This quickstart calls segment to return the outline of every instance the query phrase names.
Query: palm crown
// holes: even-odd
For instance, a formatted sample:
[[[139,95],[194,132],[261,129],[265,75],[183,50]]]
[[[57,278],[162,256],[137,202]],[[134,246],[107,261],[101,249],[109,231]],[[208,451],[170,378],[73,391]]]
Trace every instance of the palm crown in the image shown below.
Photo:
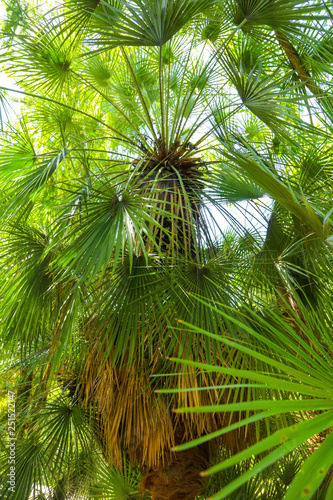
[[[287,397],[274,387],[265,390],[247,382],[244,371],[254,369],[273,374],[280,368],[265,359],[254,359],[244,349],[246,345],[280,363],[284,337],[274,344],[277,329],[295,332],[305,349],[313,347],[307,314],[316,314],[320,325],[327,325],[331,272],[331,109],[330,86],[331,15],[328,5],[291,0],[226,2],[170,0],[162,1],[72,0],[46,14],[13,1],[3,27],[8,55],[6,69],[21,87],[23,117],[3,126],[1,160],[3,240],[2,331],[8,380],[18,386],[19,404],[16,491],[7,490],[8,498],[25,498],[45,485],[56,495],[121,498],[97,484],[118,483],[114,464],[128,471],[127,496],[138,465],[144,473],[140,489],[150,491],[154,499],[194,498],[204,487],[200,471],[205,470],[221,445],[229,452],[240,451],[271,431],[237,424],[249,411],[179,413],[175,410]],[[235,430],[208,444],[206,434],[232,425]],[[266,425],[280,428],[296,421],[291,413]],[[175,453],[170,450],[191,439],[199,439],[197,447]],[[236,206],[245,219],[243,223],[229,207]],[[6,447],[4,443],[2,470],[6,472]],[[4,89],[2,100],[13,94]]]

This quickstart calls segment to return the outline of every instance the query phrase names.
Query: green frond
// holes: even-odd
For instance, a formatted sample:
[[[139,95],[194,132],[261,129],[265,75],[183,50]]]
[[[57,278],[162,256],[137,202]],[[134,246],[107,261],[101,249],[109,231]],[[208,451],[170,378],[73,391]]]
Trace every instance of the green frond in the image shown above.
[[[121,471],[115,467],[111,467],[104,463],[93,475],[93,485],[91,489],[91,498],[95,498],[102,499],[106,498],[112,500],[126,500],[131,498],[134,499],[140,497],[139,486],[141,478],[141,473],[126,460],[126,456],[124,454],[123,461],[125,465]]]
[[[56,24],[49,21],[42,28],[40,25],[38,30],[31,29],[30,36],[24,35],[20,36],[13,55],[10,59],[9,68],[10,74],[15,66],[16,75],[24,75],[27,68],[33,65],[34,71],[30,73],[29,81],[25,81],[33,88],[46,93],[56,91],[60,93],[64,92],[68,92],[70,80],[73,76],[71,73],[71,69],[74,64],[75,45],[73,46],[67,38],[63,36]]]
[[[265,25],[275,29],[280,29],[292,31],[300,27],[308,27],[308,22],[309,18],[321,21],[327,19],[327,14],[321,10],[320,6],[315,4],[310,6],[301,0],[294,0],[286,2],[285,0],[275,0],[272,2],[268,0],[257,0],[253,2],[246,0],[237,0],[235,3],[235,9],[234,20],[235,24],[240,24],[241,21],[246,19],[245,30],[249,30],[252,26]]]
[[[43,187],[57,170],[61,162],[65,159],[67,152],[66,148],[65,148],[55,155],[50,154],[44,155],[39,159],[34,158],[33,162],[20,171],[21,175],[16,175],[18,174],[17,170],[14,170],[15,166],[12,162],[6,167],[12,171],[12,175],[11,176],[14,181],[13,186],[4,190],[4,198],[8,207],[5,211],[5,214],[13,212],[15,214],[22,206],[28,202],[31,197]]]
[[[123,498],[216,498],[268,500],[278,498],[323,500],[333,494],[329,484],[332,459],[332,259],[332,77],[330,53],[333,12],[328,3],[296,0],[130,0],[68,0],[62,5],[43,6],[34,1],[8,0],[0,30],[3,35],[1,69],[14,82],[0,87],[0,179],[1,187],[0,314],[1,372],[0,421],[7,430],[9,402],[16,400],[15,493],[5,485],[0,493],[11,500],[48,499]],[[9,473],[9,433],[0,435],[0,474]]]
[[[92,15],[92,29],[93,39],[87,42],[103,49],[124,45],[129,46],[162,46],[185,25],[203,11],[214,4],[211,0],[199,0],[191,1],[175,0],[167,0],[161,4],[145,0],[130,3],[120,0],[114,4],[101,0]]]
[[[265,410],[258,414],[258,418],[264,418],[266,409],[278,414],[292,409],[296,411],[308,411],[313,412],[313,417],[278,431],[250,448],[237,454],[224,462],[209,469],[206,474],[213,474],[262,452],[270,452],[260,462],[240,477],[226,486],[222,491],[212,497],[220,500],[225,497],[252,477],[281,457],[317,434],[330,428],[332,406],[329,401],[333,383],[329,375],[330,371],[329,367],[332,361],[328,355],[325,360],[315,352],[319,345],[315,337],[316,322],[323,326],[318,317],[312,312],[300,306],[305,319],[301,320],[301,328],[306,329],[307,333],[314,343],[312,348],[306,341],[299,344],[299,338],[295,332],[281,317],[278,321],[280,330],[275,330],[277,336],[273,343],[275,352],[285,349],[285,345],[292,346],[297,356],[290,356],[288,361],[283,364],[256,351],[237,342],[239,351],[251,353],[258,361],[266,359],[266,366],[274,366],[278,369],[279,377],[275,378],[273,373],[266,375],[265,371],[261,372],[257,364],[256,371],[231,369],[235,376],[245,377],[279,390],[274,401],[252,400],[248,402],[225,404],[220,406],[216,405],[198,408],[183,408],[177,411],[184,412],[207,412],[245,410],[248,406],[252,411]],[[326,439],[324,447],[320,446],[317,451],[305,462],[288,491],[287,497],[292,495],[293,490],[299,492],[301,487],[301,477],[304,486],[303,470],[307,470],[314,466],[314,460],[321,460],[316,466],[323,471],[323,475],[312,475],[304,488],[308,491],[306,498],[310,498],[323,480],[331,464],[331,457],[327,455],[327,450],[330,446],[330,439]],[[229,369],[224,367],[212,366],[184,360],[177,360],[186,366],[200,367],[218,373],[227,373]],[[233,323],[258,339],[258,334],[252,327],[248,327],[246,317],[240,322],[228,315],[228,319]],[[257,321],[268,331],[273,332],[273,325],[257,315]],[[221,338],[220,342],[235,346],[237,344]],[[313,368],[310,381],[308,377],[309,362]],[[294,397],[300,390],[303,395],[302,401]],[[262,337],[265,344],[272,345],[272,341]],[[226,315],[219,307],[219,314],[225,319]],[[237,427],[244,425],[246,420],[236,423]],[[192,331],[203,331],[191,326]],[[283,396],[283,391],[289,393],[289,397]],[[318,415],[315,410],[322,410]],[[292,341],[290,335],[297,341]],[[184,447],[178,446],[179,451]],[[327,329],[325,335],[329,337]],[[210,337],[215,336],[207,332]],[[283,342],[279,346],[278,340]]]

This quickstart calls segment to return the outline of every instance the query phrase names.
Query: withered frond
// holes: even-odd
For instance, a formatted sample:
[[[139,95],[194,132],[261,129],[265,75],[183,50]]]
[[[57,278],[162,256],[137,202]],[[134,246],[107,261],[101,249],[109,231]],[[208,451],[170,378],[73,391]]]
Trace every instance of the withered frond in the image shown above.
[[[154,469],[162,464],[174,462],[174,453],[170,450],[175,446],[219,429],[239,419],[245,415],[221,413],[197,413],[183,414],[173,412],[178,408],[198,407],[224,403],[239,399],[239,394],[229,387],[223,390],[209,388],[213,385],[224,385],[227,379],[221,375],[214,375],[213,380],[211,374],[200,372],[193,368],[180,369],[170,362],[170,373],[177,373],[163,378],[166,382],[163,388],[181,390],[169,398],[156,392],[157,379],[152,379],[151,374],[158,374],[159,363],[155,361],[155,366],[145,367],[136,363],[121,366],[112,365],[112,351],[109,359],[105,359],[103,351],[96,340],[87,357],[81,378],[81,394],[86,403],[95,407],[100,430],[106,453],[111,463],[121,468],[124,450],[131,462]],[[254,437],[247,429],[241,428],[234,432],[230,432],[223,436],[222,445],[235,453],[243,448]],[[157,360],[161,355],[158,351],[153,359]],[[190,391],[182,390],[191,387]]]

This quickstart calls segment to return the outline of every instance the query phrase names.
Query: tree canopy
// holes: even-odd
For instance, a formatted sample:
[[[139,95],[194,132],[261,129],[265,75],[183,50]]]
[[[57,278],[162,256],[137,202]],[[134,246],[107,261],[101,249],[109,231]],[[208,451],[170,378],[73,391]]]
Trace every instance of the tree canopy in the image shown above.
[[[5,478],[13,471],[15,487],[6,478],[0,491],[9,499],[121,499],[186,500],[206,498],[288,499],[323,499],[332,497],[332,332],[332,139],[332,2],[288,0],[74,0],[40,5],[17,0],[8,0],[2,22],[2,69],[14,83],[0,88],[0,173],[1,261],[0,286],[2,415],[3,429],[0,444],[0,474]],[[15,430],[14,469],[10,469],[11,437],[8,420]],[[10,110],[19,101],[19,114]]]

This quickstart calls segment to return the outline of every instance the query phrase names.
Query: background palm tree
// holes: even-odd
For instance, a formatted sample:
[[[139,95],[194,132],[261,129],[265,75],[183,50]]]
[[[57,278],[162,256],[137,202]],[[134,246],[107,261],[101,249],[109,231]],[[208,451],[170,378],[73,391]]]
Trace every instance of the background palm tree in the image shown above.
[[[254,353],[265,351],[281,363],[282,336],[275,347],[273,339],[281,324],[296,334],[305,350],[315,343],[308,325],[307,311],[314,311],[319,323],[327,325],[332,284],[331,247],[332,182],[329,36],[332,15],[327,4],[290,1],[227,2],[170,0],[98,1],[72,0],[48,12],[12,2],[2,29],[6,40],[6,70],[21,87],[22,117],[3,124],[1,159],[2,300],[1,305],[4,383],[11,383],[17,394],[16,492],[5,489],[8,498],[26,498],[44,489],[55,499],[67,497],[132,498],[138,495],[139,468],[141,492],[150,491],[153,499],[192,499],[204,489],[202,473],[219,454],[221,445],[230,453],[239,452],[270,432],[270,427],[240,426],[237,421],[257,412],[251,401],[277,399],[277,391],[246,383],[245,375],[259,366]],[[291,410],[274,420],[274,431],[305,417],[297,406],[297,416]],[[212,412],[180,412],[176,409],[231,404],[237,410]],[[1,472],[8,474],[8,444],[6,435],[2,442]],[[171,450],[194,438],[198,444],[177,453]],[[315,345],[321,357],[329,336]],[[265,358],[261,370],[276,373]],[[219,439],[211,442],[205,435],[219,431]],[[261,333],[267,321],[270,326],[261,338],[251,332]],[[2,101],[14,93],[3,88]],[[113,466],[124,469],[124,474],[117,473]],[[292,362],[287,353],[283,362]]]

